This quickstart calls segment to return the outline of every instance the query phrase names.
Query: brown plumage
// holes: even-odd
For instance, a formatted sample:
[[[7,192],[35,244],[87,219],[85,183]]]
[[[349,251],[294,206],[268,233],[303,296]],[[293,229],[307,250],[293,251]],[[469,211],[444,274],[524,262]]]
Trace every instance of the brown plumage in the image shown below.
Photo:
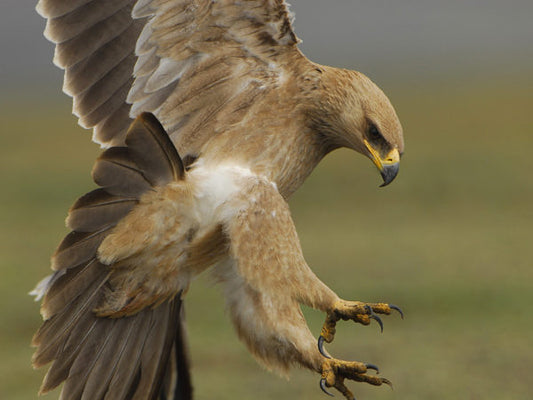
[[[388,380],[365,373],[374,366],[329,358],[322,344],[332,342],[336,323],[340,318],[367,324],[379,313],[389,314],[394,306],[343,301],[313,274],[304,259],[286,201],[327,153],[339,147],[349,147],[369,157],[379,169],[386,185],[396,176],[403,147],[402,128],[388,98],[368,78],[357,72],[318,65],[305,58],[297,48],[298,40],[291,27],[290,14],[284,0],[40,0],[37,10],[48,19],[45,35],[57,44],[54,62],[65,70],[64,91],[74,97],[74,111],[83,126],[93,128],[95,141],[107,148],[96,162],[92,178],[101,187],[80,198],[71,209],[66,223],[72,231],[60,244],[51,262],[55,273],[40,284],[35,292],[43,297],[42,312],[45,321],[34,338],[36,367],[53,362],[40,390],[45,393],[63,382],[63,399],[146,399],[165,398],[188,399],[192,397],[181,298],[196,275],[209,269],[224,286],[229,311],[239,336],[258,360],[284,372],[296,363],[322,374],[321,387],[334,387],[350,399],[352,395],[343,383],[345,378],[380,385]],[[318,347],[299,309],[301,303],[324,311],[327,316]]]

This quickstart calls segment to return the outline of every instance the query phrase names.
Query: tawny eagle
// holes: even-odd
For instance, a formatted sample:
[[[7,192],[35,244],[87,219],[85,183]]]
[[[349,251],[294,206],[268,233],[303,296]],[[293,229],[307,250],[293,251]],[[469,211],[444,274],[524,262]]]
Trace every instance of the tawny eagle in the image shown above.
[[[333,340],[336,322],[341,319],[366,324],[397,307],[386,304],[342,300],[313,274],[305,261],[286,201],[325,155],[338,147],[348,147],[370,158],[378,168],[386,185],[395,178],[404,146],[400,121],[387,97],[369,78],[358,72],[319,65],[308,60],[297,47],[299,41],[291,27],[291,15],[284,0],[41,0],[36,8],[47,20],[45,36],[56,44],[54,62],[65,71],[64,92],[73,97],[73,109],[83,127],[94,129],[93,139],[106,149],[96,162],[92,175],[99,188],[81,197],[70,210],[66,225],[72,230],[60,244],[52,259],[53,274],[38,285],[35,292],[42,300],[43,324],[32,340],[37,349],[32,362],[37,367],[52,363],[40,389],[43,394],[63,383],[61,399],[190,399],[192,395],[182,310],[185,293],[196,276],[209,269],[223,285],[227,307],[238,334],[254,356],[268,367],[285,371],[292,365],[300,365],[321,374],[321,389],[335,388],[348,398],[354,397],[344,384],[345,379],[377,385],[390,382],[369,372],[375,365],[332,358],[323,346]],[[328,315],[317,344],[300,310],[301,303],[322,311]]]

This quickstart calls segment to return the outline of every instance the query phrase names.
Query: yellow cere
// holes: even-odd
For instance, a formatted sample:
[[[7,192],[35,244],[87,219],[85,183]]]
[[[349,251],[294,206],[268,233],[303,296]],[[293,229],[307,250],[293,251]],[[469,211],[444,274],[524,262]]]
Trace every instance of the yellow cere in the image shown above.
[[[399,151],[395,148],[390,151],[384,158],[381,158],[378,151],[377,152],[365,138],[364,143],[366,147],[372,155],[372,160],[381,172],[385,165],[397,164],[400,160],[400,156]]]

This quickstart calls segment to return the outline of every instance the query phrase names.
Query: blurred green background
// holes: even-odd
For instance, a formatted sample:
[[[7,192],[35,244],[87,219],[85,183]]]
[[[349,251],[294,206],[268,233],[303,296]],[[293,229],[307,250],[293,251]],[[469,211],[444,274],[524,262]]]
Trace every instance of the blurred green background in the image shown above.
[[[338,358],[376,363],[394,384],[395,390],[350,384],[358,399],[533,399],[533,384],[530,377],[533,366],[533,231],[533,180],[532,65],[522,62],[511,71],[476,63],[479,69],[447,70],[419,79],[412,75],[372,75],[391,97],[404,126],[407,147],[398,179],[386,188],[378,188],[380,176],[367,159],[343,149],[328,156],[290,202],[307,261],[321,279],[345,299],[392,302],[401,306],[407,316],[402,322],[396,315],[384,318],[385,330],[381,335],[376,324],[366,327],[346,322],[339,325],[337,338],[328,348]],[[27,87],[5,89],[0,98],[0,185],[2,192],[0,199],[0,399],[34,399],[44,372],[31,370],[29,341],[40,323],[37,304],[27,295],[37,281],[49,273],[49,255],[66,232],[63,222],[68,208],[78,196],[94,188],[88,173],[99,151],[70,115],[70,100],[57,94],[59,83],[55,90],[41,91],[38,96]],[[201,277],[192,288],[186,302],[197,399],[323,399],[316,374],[295,369],[289,381],[261,369],[237,339],[225,313],[221,294],[206,277]],[[324,315],[306,308],[310,327],[318,336]],[[333,56],[317,52],[318,61],[336,65]],[[303,37],[321,27],[298,27],[298,32]],[[306,5],[294,1],[298,13]],[[44,398],[57,398],[57,391]]]

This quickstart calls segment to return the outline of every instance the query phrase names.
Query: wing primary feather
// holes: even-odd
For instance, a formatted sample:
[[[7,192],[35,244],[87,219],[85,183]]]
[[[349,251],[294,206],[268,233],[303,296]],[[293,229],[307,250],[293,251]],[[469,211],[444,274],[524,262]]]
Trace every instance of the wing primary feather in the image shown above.
[[[114,146],[115,147],[124,146],[125,142],[126,131],[122,127],[131,125],[132,121],[129,115],[130,109],[130,104],[123,104],[120,109],[119,109],[95,126],[92,140],[97,143],[103,143],[102,147],[107,148]]]
[[[108,114],[116,112],[122,106],[132,84],[134,78],[131,77],[125,82],[102,103],[89,113],[80,116],[79,123],[82,127],[89,128],[96,125],[107,117]]]
[[[114,68],[121,63],[126,63],[133,70],[134,61],[132,58],[128,63],[128,56],[134,55],[134,47],[131,42],[138,34],[142,25],[138,23],[130,26],[120,35],[108,42],[82,61],[66,69],[64,78],[63,91],[70,96],[76,96],[84,92],[108,74]],[[126,128],[122,127],[125,133]]]
[[[56,18],[69,13],[94,0],[72,0],[67,2],[60,0],[40,0],[36,7],[37,12],[42,16],[46,18]]]
[[[122,86],[129,82],[131,85],[131,67],[135,62],[135,58],[134,54],[129,54],[125,59],[110,70],[101,79],[81,93],[73,99],[73,112],[79,117],[89,116],[94,111],[104,104],[112,97],[120,95],[119,91]],[[109,115],[108,113],[105,117]]]
[[[61,43],[79,35],[85,30],[89,29],[97,23],[113,15],[129,3],[131,3],[131,0],[93,0],[88,3],[79,7],[72,11],[59,17],[49,18],[43,35],[49,40],[56,43]]]
[[[87,58],[100,48],[115,38],[121,35],[134,22],[131,18],[131,6],[128,6],[104,20],[99,22],[79,35],[65,42],[56,45],[53,63],[62,68],[68,68]]]

